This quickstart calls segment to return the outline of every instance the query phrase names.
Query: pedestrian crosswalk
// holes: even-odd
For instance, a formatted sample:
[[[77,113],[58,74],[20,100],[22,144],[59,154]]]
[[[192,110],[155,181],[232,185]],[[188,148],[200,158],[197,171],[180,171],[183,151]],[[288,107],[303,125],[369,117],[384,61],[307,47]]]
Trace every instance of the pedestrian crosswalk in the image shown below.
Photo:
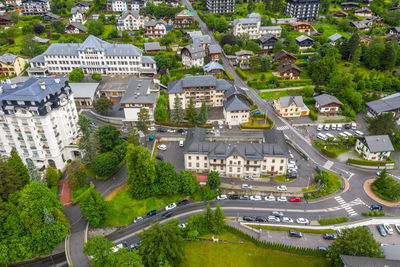
[[[280,126],[275,129],[279,130],[288,130],[289,128],[289,127],[285,125],[286,126]]]
[[[349,203],[348,203],[340,196],[338,196],[334,198],[339,204],[342,209],[343,207],[350,216],[355,216],[358,214],[352,207],[352,205],[363,204],[365,203],[360,199],[359,198]]]
[[[323,167],[324,167],[324,168],[329,170],[333,165],[334,163],[333,162],[328,160],[329,161],[326,161]]]

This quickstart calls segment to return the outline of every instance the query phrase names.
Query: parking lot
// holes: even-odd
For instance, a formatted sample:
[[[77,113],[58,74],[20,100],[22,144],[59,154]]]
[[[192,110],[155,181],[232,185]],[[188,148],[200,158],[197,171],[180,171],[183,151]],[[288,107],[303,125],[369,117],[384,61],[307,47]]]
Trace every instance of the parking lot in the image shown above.
[[[163,151],[157,149],[157,153],[156,157],[158,155],[162,156],[164,161],[168,162],[168,161],[172,162],[170,163],[175,166],[175,170],[179,172],[179,171],[184,169],[184,156],[183,152],[184,148],[183,147],[179,147],[179,142],[165,142],[161,143],[167,145],[167,150]]]
[[[271,231],[263,230],[261,234],[261,240],[269,241],[274,242],[281,243],[298,247],[302,247],[315,248],[318,246],[328,247],[332,241],[323,239],[321,234],[312,234],[302,233],[303,236],[300,238],[294,237],[290,237],[288,231]]]
[[[395,229],[394,225],[390,225],[393,229],[393,234],[391,235],[388,234],[386,237],[381,236],[378,231],[376,225],[375,225],[367,227],[370,229],[370,230],[375,239],[379,242],[383,244],[399,245],[400,243],[400,236],[399,232]]]

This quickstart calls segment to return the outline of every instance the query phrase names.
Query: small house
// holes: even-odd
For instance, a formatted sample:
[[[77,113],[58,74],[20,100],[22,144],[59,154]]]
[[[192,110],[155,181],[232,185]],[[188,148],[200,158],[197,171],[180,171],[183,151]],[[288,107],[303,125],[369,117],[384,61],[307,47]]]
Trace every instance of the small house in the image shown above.
[[[387,161],[394,149],[390,139],[388,135],[375,135],[373,136],[368,136],[362,137],[357,139],[355,147],[355,150],[360,154],[362,158],[366,160],[377,161]]]
[[[343,103],[339,101],[336,97],[328,94],[324,94],[314,97],[314,98],[316,102],[315,105],[316,110],[322,115],[334,115],[338,114]]]
[[[216,62],[212,61],[211,62],[204,66],[203,68],[205,75],[212,75],[217,77],[221,77],[223,75],[224,71],[224,67],[220,64]]]
[[[340,4],[341,8],[344,10],[346,10],[355,9],[359,7],[359,3],[355,2],[344,2]]]
[[[301,35],[296,38],[295,39],[298,45],[299,45],[299,49],[307,49],[312,47],[314,42],[315,41],[311,38],[305,35]]]
[[[345,38],[341,35],[337,33],[334,34],[328,37],[329,44],[333,45],[334,46],[339,42],[343,41]]]
[[[280,98],[273,101],[273,106],[279,115],[283,117],[295,117],[306,116],[308,115],[310,111],[306,105],[304,104],[302,96],[287,96],[283,97],[280,97]]]
[[[282,50],[275,54],[274,61],[275,62],[289,63],[293,62],[297,60],[297,57],[296,57],[290,53],[284,50]]]
[[[369,8],[363,7],[362,8],[355,11],[354,10],[354,15],[362,17],[372,17],[372,12]]]
[[[47,13],[43,15],[43,20],[46,21],[54,21],[61,20],[63,19],[59,16],[50,12],[47,12]]]
[[[331,13],[334,18],[344,18],[348,16],[348,13],[344,11],[340,10],[336,10],[338,11],[335,11]]]
[[[213,44],[207,47],[208,51],[207,49],[209,58],[212,61],[219,61],[222,55],[222,49],[219,44]]]
[[[291,23],[290,25],[295,28],[296,31],[303,33],[310,33],[311,31],[311,24],[307,22],[294,22],[296,23]]]
[[[162,38],[166,35],[167,31],[167,23],[163,20],[159,20],[157,21],[155,20],[151,20],[144,23],[144,27],[145,31],[144,32],[144,36],[147,38]]]
[[[246,50],[241,50],[235,53],[237,60],[237,64],[243,69],[248,69],[249,67],[249,59],[254,56],[254,53],[252,51]]]
[[[149,43],[144,43],[144,49],[146,53],[157,53],[161,51],[165,51],[166,50],[166,46],[160,46],[160,43],[158,42],[147,42]]]
[[[260,48],[263,49],[270,49],[274,48],[275,44],[278,40],[278,39],[275,35],[271,34],[267,34],[265,35],[264,35],[259,38],[260,44]]]
[[[205,50],[200,44],[196,43],[193,44],[189,45],[188,45],[183,48],[181,52],[182,58],[182,64],[187,67],[197,66],[200,67],[204,65]]]
[[[78,23],[73,22],[69,22],[65,27],[65,33],[87,33],[88,31],[87,27],[84,26]]]
[[[393,27],[388,30],[388,34],[392,35],[399,34],[400,34],[400,27]]]
[[[183,10],[177,14],[175,14],[174,22],[174,26],[177,27],[187,27],[192,25],[194,21],[194,16],[192,12],[188,10]]]
[[[277,70],[280,76],[286,80],[299,80],[300,78],[301,69],[295,65],[290,63],[285,63],[278,66],[277,65]]]

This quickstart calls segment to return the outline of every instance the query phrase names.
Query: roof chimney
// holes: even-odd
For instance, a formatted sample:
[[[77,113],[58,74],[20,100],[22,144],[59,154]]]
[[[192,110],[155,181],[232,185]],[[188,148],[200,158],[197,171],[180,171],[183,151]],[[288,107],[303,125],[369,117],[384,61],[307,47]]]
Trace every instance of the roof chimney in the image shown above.
[[[46,90],[46,86],[44,80],[40,80],[39,83],[42,90]]]

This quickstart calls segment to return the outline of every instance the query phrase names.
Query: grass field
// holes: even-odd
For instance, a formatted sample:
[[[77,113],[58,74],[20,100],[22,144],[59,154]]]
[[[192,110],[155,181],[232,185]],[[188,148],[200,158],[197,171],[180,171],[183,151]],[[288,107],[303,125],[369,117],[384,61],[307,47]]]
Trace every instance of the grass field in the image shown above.
[[[283,176],[278,176],[274,177],[274,179],[276,182],[280,182],[285,183],[292,182],[293,180],[292,178],[292,180],[287,178],[285,175],[281,175]]]
[[[255,229],[259,229],[273,231],[288,231],[294,229],[299,231],[303,233],[315,234],[334,233],[335,233],[335,231],[331,229],[326,229],[328,230],[322,229],[317,229],[299,228],[283,227],[268,225],[260,225],[262,226],[256,225],[247,225]]]
[[[179,266],[184,267],[188,266],[193,267],[218,266],[230,267],[231,266],[249,266],[253,267],[260,266],[275,266],[318,267],[331,266],[328,259],[324,258],[301,256],[262,248],[258,247],[251,243],[247,242],[243,244],[221,243],[217,243],[197,241],[185,241],[185,261]]]
[[[287,90],[283,91],[277,91],[263,92],[259,93],[260,97],[263,99],[275,99],[286,96],[292,96],[299,95],[301,94],[301,90]]]
[[[109,226],[114,226],[127,225],[132,222],[135,217],[140,216],[146,215],[149,211],[161,209],[171,203],[180,201],[183,197],[179,195],[169,197],[157,198],[153,197],[141,200],[136,200],[131,198],[128,190],[120,192],[113,197],[112,200],[106,202],[107,206],[107,213],[105,219],[100,227]]]
[[[333,24],[319,24],[317,25],[313,25],[318,31],[321,27],[323,29],[323,33],[321,33],[321,36],[325,36],[328,37],[336,33],[338,33],[340,34],[347,39],[351,38],[351,34],[339,30],[338,26]]]
[[[212,240],[212,238],[213,236],[221,241],[231,241],[236,242],[241,241],[243,240],[239,237],[229,232],[225,232],[221,235],[209,234],[202,236],[198,237],[201,239],[207,239]]]

